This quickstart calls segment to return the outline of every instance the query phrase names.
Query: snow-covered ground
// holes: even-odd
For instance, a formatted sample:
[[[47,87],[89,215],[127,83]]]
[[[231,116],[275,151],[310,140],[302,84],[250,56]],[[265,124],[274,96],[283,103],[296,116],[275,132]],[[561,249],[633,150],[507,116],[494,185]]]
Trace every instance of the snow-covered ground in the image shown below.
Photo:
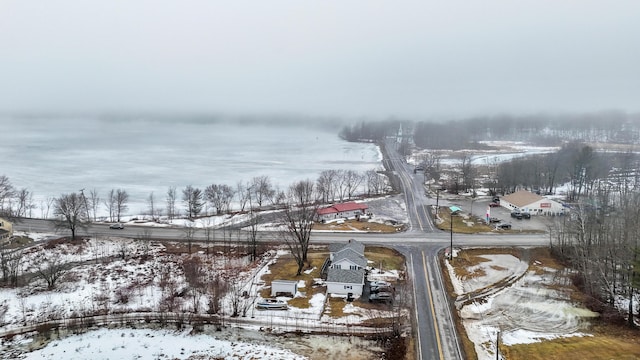
[[[298,355],[287,349],[280,348],[272,344],[268,345],[249,342],[226,340],[203,334],[190,334],[189,330],[181,331],[141,329],[108,329],[104,328],[95,330],[79,335],[75,335],[49,343],[46,347],[23,355],[18,358],[27,360],[44,359],[102,359],[212,359],[307,359],[307,357]]]
[[[508,345],[521,344],[562,337],[577,336],[587,336],[582,331],[588,319],[598,315],[571,302],[568,292],[561,289],[569,283],[567,276],[550,267],[538,266],[535,272],[529,268],[529,263],[509,254],[493,254],[489,249],[482,256],[485,260],[465,269],[466,278],[460,278],[447,259],[449,275],[458,296],[457,305],[468,337],[474,344],[479,359],[495,359],[495,344],[499,333],[501,343]],[[460,252],[454,252],[454,260],[460,256]]]
[[[283,250],[267,252],[258,262],[250,263],[247,257],[221,253],[219,248],[209,253],[197,246],[192,254],[172,250],[173,246],[186,246],[167,242],[149,243],[123,238],[86,238],[75,242],[53,240],[37,244],[25,250],[22,259],[22,272],[35,274],[53,264],[66,264],[67,268],[52,290],[38,276],[25,287],[0,289],[0,333],[45,321],[97,314],[123,314],[168,312],[204,315],[210,308],[211,287],[204,288],[200,291],[192,290],[193,274],[188,273],[187,268],[197,267],[197,279],[208,284],[223,281],[229,285],[229,291],[219,299],[220,313],[228,315],[236,310],[240,313],[237,324],[257,329],[268,328],[270,333],[301,330],[335,331],[348,334],[359,325],[373,317],[390,316],[384,312],[347,305],[344,317],[334,318],[325,314],[326,294],[318,293],[308,297],[308,307],[289,306],[287,311],[265,311],[256,309],[255,305],[261,301],[260,292],[265,285],[260,277],[269,271],[269,265],[287,252]],[[105,354],[113,358],[112,350],[132,354],[144,353],[143,358],[157,358],[159,353],[168,358],[187,358],[191,356],[216,356],[230,351],[235,355],[248,354],[233,358],[262,359],[282,358],[286,359],[305,358],[273,348],[242,344],[238,342],[220,343],[212,338],[149,329],[139,330],[120,329],[115,331],[101,330],[52,342],[30,358],[49,358],[57,356],[67,358],[97,358]],[[375,272],[378,277],[395,280],[399,276],[397,271]],[[306,284],[301,283],[296,297],[306,297]],[[192,342],[194,346],[185,345],[170,346],[170,351],[164,352],[162,344],[187,344]],[[41,234],[35,239],[48,239],[52,234]],[[3,347],[16,344],[8,341]],[[315,279],[316,283],[322,284],[322,279]],[[287,297],[277,298],[287,302]]]

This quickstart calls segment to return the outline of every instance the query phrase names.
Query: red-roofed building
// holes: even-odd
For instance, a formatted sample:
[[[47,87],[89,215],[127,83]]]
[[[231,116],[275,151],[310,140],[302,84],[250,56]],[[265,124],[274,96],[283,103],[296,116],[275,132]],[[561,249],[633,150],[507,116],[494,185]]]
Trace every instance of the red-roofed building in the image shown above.
[[[361,216],[367,214],[368,205],[361,203],[349,202],[347,203],[336,204],[332,206],[320,209],[318,209],[319,220],[323,222],[339,219],[359,218]]]

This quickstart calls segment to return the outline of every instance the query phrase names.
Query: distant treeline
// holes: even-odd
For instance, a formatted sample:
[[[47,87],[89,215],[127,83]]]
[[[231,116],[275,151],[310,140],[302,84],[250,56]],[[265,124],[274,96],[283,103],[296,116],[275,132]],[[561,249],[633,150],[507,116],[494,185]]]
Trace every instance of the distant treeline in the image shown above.
[[[342,138],[348,141],[379,141],[388,136],[401,136],[411,139],[416,146],[427,149],[446,149],[453,150],[482,148],[480,141],[500,140],[523,141],[539,145],[558,146],[567,141],[600,142],[613,142],[623,144],[640,144],[640,114],[630,114],[619,112],[599,112],[588,114],[558,115],[496,116],[474,117],[459,120],[441,121],[410,121],[392,120],[372,122],[364,121],[343,127],[339,133]]]

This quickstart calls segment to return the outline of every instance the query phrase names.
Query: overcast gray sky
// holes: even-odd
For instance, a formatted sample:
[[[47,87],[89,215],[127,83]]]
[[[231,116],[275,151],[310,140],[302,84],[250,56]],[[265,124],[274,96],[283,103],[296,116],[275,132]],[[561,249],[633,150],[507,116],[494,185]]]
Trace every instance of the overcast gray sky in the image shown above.
[[[0,0],[0,111],[181,111],[245,113],[284,112],[314,115],[363,116],[453,116],[509,112],[622,110],[635,112],[640,110],[640,0],[501,0],[391,1],[363,0],[319,1],[287,0],[252,1],[68,0]]]

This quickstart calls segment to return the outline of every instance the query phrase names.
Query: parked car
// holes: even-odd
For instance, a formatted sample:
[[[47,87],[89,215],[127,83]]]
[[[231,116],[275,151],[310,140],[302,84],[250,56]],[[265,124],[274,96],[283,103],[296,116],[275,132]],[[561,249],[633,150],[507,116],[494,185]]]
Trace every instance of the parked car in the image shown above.
[[[390,292],[380,292],[372,294],[369,297],[369,302],[392,302],[393,300],[393,294]]]
[[[124,229],[124,225],[121,223],[114,223],[109,226],[110,229]]]
[[[496,223],[501,222],[501,219],[500,219],[496,217],[490,217],[489,222],[492,223]]]
[[[373,294],[383,292],[387,292],[391,293],[393,292],[393,288],[390,286],[386,286],[372,286],[370,289],[370,293]]]
[[[500,203],[498,202],[490,202],[489,205],[489,207],[500,207]]]
[[[500,202],[500,198],[498,196],[494,196],[492,200],[493,203],[498,203]]]
[[[522,212],[521,215],[522,213],[522,218],[526,219],[530,219],[531,218],[531,214],[528,212]]]
[[[523,216],[521,212],[519,211],[512,211],[511,213],[511,217],[514,218],[518,219],[519,220],[523,218]]]
[[[504,224],[500,224],[496,226],[496,229],[500,229],[505,230],[511,229],[512,225],[508,223],[502,223]]]
[[[370,287],[373,287],[386,286],[390,287],[392,285],[388,282],[386,281],[382,281],[381,280],[377,281],[370,281]]]

